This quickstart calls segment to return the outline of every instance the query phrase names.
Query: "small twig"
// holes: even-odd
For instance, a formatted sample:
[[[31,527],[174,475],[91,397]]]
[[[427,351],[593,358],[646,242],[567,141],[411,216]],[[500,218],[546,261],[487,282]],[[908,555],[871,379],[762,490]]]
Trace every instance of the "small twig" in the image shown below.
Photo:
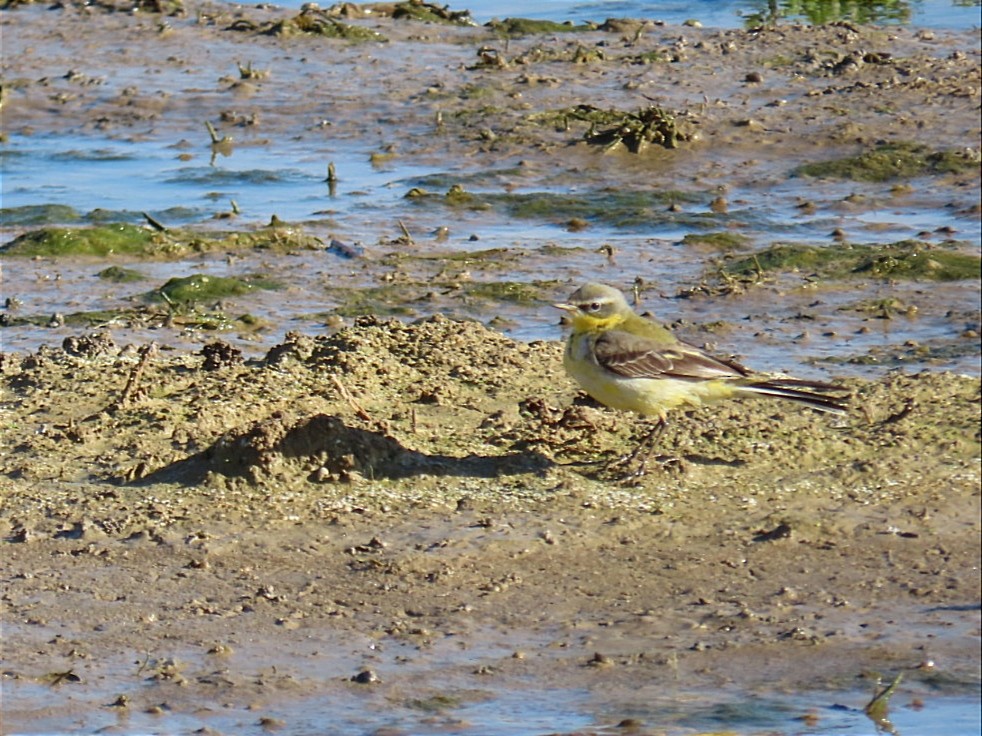
[[[362,407],[358,404],[336,375],[332,375],[331,378],[333,384],[343,398],[347,401],[358,417],[366,421],[373,421],[371,415]]]
[[[137,392],[140,381],[147,366],[157,353],[157,347],[156,343],[150,343],[140,348],[139,353],[140,360],[133,368],[130,373],[126,384],[120,396],[114,404],[112,408],[117,408],[126,404],[134,395]]]
[[[759,261],[756,253],[752,255],[752,259],[754,267],[755,277],[754,283],[759,283],[763,279],[764,271]]]
[[[156,230],[160,232],[164,232],[168,229],[165,226],[146,212],[143,212],[142,215],[152,227]]]
[[[220,140],[214,127],[210,121],[204,121],[210,135],[212,144],[220,144],[223,139]]]
[[[336,172],[335,165],[333,162],[329,162],[327,169],[327,177],[325,181],[328,185],[329,196],[335,197],[337,192],[338,178]]]
[[[405,239],[409,245],[415,245],[415,241],[405,225],[400,219],[398,224],[403,233]]]
[[[146,669],[149,663],[150,657],[150,652],[148,649],[145,653],[145,657],[143,661],[138,669],[136,674],[139,675]]]
[[[916,406],[916,399],[907,399],[903,408],[884,419],[880,424],[883,425],[891,424],[899,421],[905,418],[913,411]]]
[[[888,705],[890,700],[903,678],[903,673],[899,673],[889,685],[878,691],[864,708],[865,714],[876,724],[878,732],[882,730],[889,734],[898,735],[899,733],[889,719]]]

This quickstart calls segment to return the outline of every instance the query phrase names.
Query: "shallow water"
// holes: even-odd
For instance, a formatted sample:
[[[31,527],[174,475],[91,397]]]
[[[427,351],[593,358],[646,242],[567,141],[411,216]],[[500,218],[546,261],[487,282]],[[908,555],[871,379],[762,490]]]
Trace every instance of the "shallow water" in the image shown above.
[[[273,651],[258,641],[237,641],[228,654],[202,656],[199,652],[102,654],[96,659],[76,660],[72,671],[78,680],[53,685],[19,676],[4,683],[7,734],[100,733],[150,733],[191,734],[204,729],[247,736],[278,731],[291,734],[365,734],[390,733],[432,736],[451,733],[490,736],[536,736],[547,733],[619,734],[630,721],[636,733],[669,736],[722,732],[744,736],[811,734],[942,736],[977,733],[980,725],[979,672],[962,670],[959,662],[939,662],[936,674],[909,672],[888,703],[888,722],[874,722],[864,709],[877,687],[869,677],[813,689],[792,688],[776,680],[771,687],[753,684],[745,688],[721,678],[716,686],[689,684],[687,678],[700,679],[695,673],[680,674],[674,686],[647,680],[641,672],[630,689],[615,679],[608,684],[605,670],[582,667],[582,646],[566,651],[550,636],[502,630],[466,631],[467,646],[450,635],[421,647],[389,636],[379,640],[302,627],[291,644]],[[974,608],[963,611],[908,611],[903,636],[929,641],[934,648],[969,634]],[[376,681],[358,685],[351,677],[369,669]],[[559,674],[536,674],[550,661]],[[28,631],[14,626],[5,633],[15,637]],[[524,652],[516,666],[515,651]],[[565,669],[570,684],[561,683]]]
[[[765,0],[568,0],[540,0],[534,4],[512,0],[460,0],[449,4],[452,10],[468,9],[476,22],[485,23],[496,18],[514,17],[581,22],[601,22],[610,17],[653,18],[672,24],[680,24],[690,19],[698,20],[706,27],[734,28],[744,26],[753,15],[767,14],[769,3]],[[908,2],[812,3],[814,10],[822,15],[812,16],[794,9],[810,4],[785,1],[776,3],[786,21],[854,20],[868,13],[878,22],[888,24],[907,24],[930,28],[971,28],[982,24],[979,0],[912,0]],[[287,7],[301,7],[301,0],[286,0],[277,4]]]
[[[399,708],[383,703],[374,707],[359,698],[346,703],[321,701],[307,705],[296,704],[264,710],[264,722],[246,709],[189,715],[107,714],[88,719],[40,719],[28,729],[7,732],[11,735],[62,734],[68,729],[77,734],[110,733],[146,733],[193,734],[204,728],[220,733],[235,733],[244,736],[268,734],[273,730],[298,736],[330,733],[371,734],[387,729],[416,736],[438,736],[442,734],[480,734],[484,736],[538,736],[549,733],[590,733],[598,736],[623,732],[615,719],[596,717],[580,705],[586,693],[537,691],[526,689],[454,709],[452,714],[415,713],[413,707]],[[836,698],[809,696],[745,699],[737,697],[728,702],[690,703],[682,707],[676,702],[666,703],[664,708],[639,709],[628,716],[659,729],[653,733],[678,736],[720,731],[741,736],[760,736],[778,734],[841,734],[845,736],[871,736],[883,732],[863,713],[862,705],[867,694],[858,692],[837,694]],[[968,696],[957,698],[935,697],[924,703],[901,705],[890,712],[895,734],[918,736],[972,735],[979,732],[980,723],[977,699]],[[657,714],[673,713],[669,721],[659,722]]]

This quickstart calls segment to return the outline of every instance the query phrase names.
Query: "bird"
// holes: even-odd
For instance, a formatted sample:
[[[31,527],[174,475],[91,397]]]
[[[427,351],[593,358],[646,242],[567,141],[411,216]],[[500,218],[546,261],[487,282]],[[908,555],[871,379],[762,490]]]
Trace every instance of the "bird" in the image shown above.
[[[634,452],[622,461],[631,461],[666,427],[668,411],[680,407],[694,408],[732,398],[769,397],[794,402],[822,412],[844,414],[847,410],[841,386],[815,381],[757,373],[732,360],[716,357],[700,348],[680,340],[664,325],[635,313],[620,290],[601,283],[588,283],[575,290],[565,302],[552,305],[570,314],[571,333],[566,344],[563,363],[567,373],[591,398],[608,407],[656,418],[655,426]],[[639,473],[645,472],[643,460]]]

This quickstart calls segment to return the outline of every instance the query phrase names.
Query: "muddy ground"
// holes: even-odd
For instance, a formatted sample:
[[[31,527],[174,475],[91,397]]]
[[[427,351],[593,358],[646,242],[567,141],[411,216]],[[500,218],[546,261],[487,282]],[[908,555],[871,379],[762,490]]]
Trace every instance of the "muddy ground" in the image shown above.
[[[5,730],[30,730],[32,722],[92,724],[112,712],[125,733],[127,714],[208,719],[218,703],[264,727],[290,729],[283,705],[328,695],[362,698],[363,707],[423,709],[445,728],[478,728],[454,722],[455,707],[513,689],[591,689],[602,721],[614,725],[642,699],[737,688],[750,692],[844,689],[905,673],[907,693],[972,692],[979,683],[980,515],[980,386],[978,376],[888,373],[847,382],[853,393],[848,417],[829,417],[770,402],[739,402],[675,415],[658,449],[676,460],[626,483],[592,461],[618,457],[644,433],[643,423],[584,401],[563,375],[559,342],[518,343],[480,324],[435,317],[411,325],[368,317],[329,335],[297,334],[258,358],[218,341],[201,351],[88,335],[30,354],[4,354],[2,493],[4,662]],[[515,156],[542,167],[569,136],[557,127],[519,124],[529,105],[568,106],[563,80],[593,80],[612,104],[639,71],[628,57],[649,49],[680,55],[665,71],[704,96],[693,145],[666,154],[695,177],[738,164],[748,151],[777,159],[816,145],[849,145],[895,134],[927,144],[978,139],[978,35],[840,27],[724,32],[658,28],[514,39],[506,44],[489,31],[380,20],[367,24],[388,38],[384,52],[345,42],[331,47],[375,106],[371,131],[406,155]],[[54,74],[39,82],[31,61],[68,69],[67,57],[89,59],[83,74],[100,79],[99,65],[180,65],[192,77],[216,57],[246,61],[244,46],[301,63],[325,40],[261,35],[253,30],[290,12],[201,5],[185,17],[29,8],[4,13],[4,36],[25,53],[4,55],[4,128],[43,131],[116,128],[189,130],[235,105],[260,111],[264,136],[309,134],[308,120],[319,111],[304,90],[313,77],[277,76],[275,85],[233,80],[210,92],[150,95],[139,77],[87,84]],[[425,134],[489,42],[510,65],[485,71],[491,97],[480,120],[445,114],[439,146]],[[337,91],[330,112],[335,135],[363,134],[365,97]],[[622,63],[585,65],[548,59],[573,55],[579,44],[626,56]],[[764,106],[760,85],[795,87],[784,106]],[[672,724],[647,714],[632,732],[661,733]],[[954,193],[975,181],[962,175],[943,182]],[[397,75],[363,70],[372,65],[402,65]],[[774,74],[765,60],[798,60]]]

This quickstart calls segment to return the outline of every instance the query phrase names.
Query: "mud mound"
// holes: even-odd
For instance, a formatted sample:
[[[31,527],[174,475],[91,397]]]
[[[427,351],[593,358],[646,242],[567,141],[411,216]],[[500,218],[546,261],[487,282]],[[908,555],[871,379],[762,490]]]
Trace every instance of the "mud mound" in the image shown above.
[[[403,476],[410,465],[410,453],[394,439],[375,432],[349,427],[339,416],[320,413],[305,417],[289,417],[276,412],[269,416],[252,422],[246,428],[232,431],[221,437],[210,447],[201,453],[167,467],[144,479],[143,483],[169,479],[203,479],[209,471],[228,477],[241,477],[254,484],[301,476],[315,482],[339,481],[349,482],[357,478],[377,478]]]
[[[449,388],[448,381],[481,386],[482,391],[492,393],[514,384],[515,375],[527,370],[536,347],[517,342],[476,322],[457,321],[438,315],[411,324],[365,316],[356,320],[354,326],[319,340],[310,357],[313,366],[343,377],[347,381],[372,383],[382,376],[389,383],[417,390],[419,399],[425,393],[424,401],[437,402]]]

